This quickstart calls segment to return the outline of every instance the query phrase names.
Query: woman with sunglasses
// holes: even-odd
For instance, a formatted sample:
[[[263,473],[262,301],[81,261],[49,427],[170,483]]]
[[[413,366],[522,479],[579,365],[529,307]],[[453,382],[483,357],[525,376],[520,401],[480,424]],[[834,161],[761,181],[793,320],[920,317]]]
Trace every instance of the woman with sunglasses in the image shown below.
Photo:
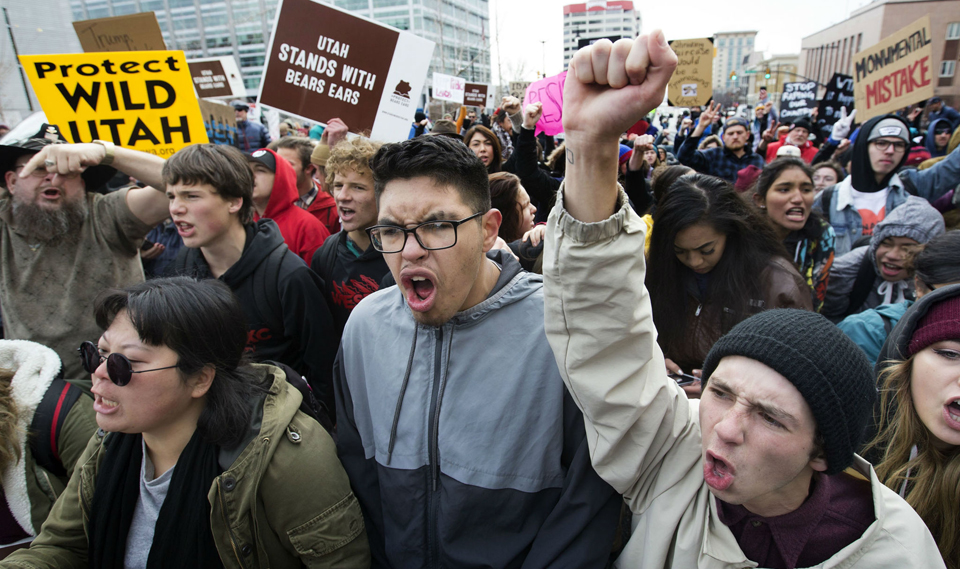
[[[80,349],[84,367],[91,372],[99,432],[91,439],[67,487],[30,549],[14,552],[0,566],[62,567],[86,565],[103,569],[173,567],[368,567],[369,552],[361,513],[331,439],[318,422],[299,411],[302,398],[278,367],[247,363],[242,354],[247,340],[241,307],[227,286],[219,281],[179,278],[153,280],[124,289],[105,291],[97,300],[94,313],[103,333],[96,345],[86,341]]]

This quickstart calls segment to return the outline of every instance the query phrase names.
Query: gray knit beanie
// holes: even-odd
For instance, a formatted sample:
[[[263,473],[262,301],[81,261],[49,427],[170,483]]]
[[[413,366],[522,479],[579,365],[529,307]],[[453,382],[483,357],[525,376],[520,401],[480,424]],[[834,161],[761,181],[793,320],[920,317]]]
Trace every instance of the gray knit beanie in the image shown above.
[[[881,137],[896,137],[901,138],[909,147],[910,143],[909,132],[904,126],[904,123],[897,119],[890,117],[882,120],[876,123],[867,138],[868,142]]]
[[[870,364],[861,349],[832,323],[817,313],[793,309],[776,309],[763,312],[740,323],[713,345],[703,365],[703,388],[707,385],[710,377],[723,357],[739,355],[761,362],[781,374],[795,386],[811,408],[819,432],[823,439],[828,474],[840,473],[852,463],[854,454],[859,449],[876,397],[876,388]]]

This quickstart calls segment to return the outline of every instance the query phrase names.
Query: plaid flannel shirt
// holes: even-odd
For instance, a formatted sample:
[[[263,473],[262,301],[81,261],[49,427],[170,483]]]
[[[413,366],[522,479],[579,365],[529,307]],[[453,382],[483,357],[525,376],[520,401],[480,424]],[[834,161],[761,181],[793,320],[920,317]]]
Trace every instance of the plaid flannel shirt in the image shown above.
[[[730,151],[724,147],[714,148],[703,150],[697,150],[701,137],[688,136],[684,141],[677,157],[681,163],[692,168],[698,172],[722,178],[732,183],[736,182],[738,172],[750,164],[762,169],[765,163],[763,157],[755,153],[747,146],[743,155],[738,158]]]

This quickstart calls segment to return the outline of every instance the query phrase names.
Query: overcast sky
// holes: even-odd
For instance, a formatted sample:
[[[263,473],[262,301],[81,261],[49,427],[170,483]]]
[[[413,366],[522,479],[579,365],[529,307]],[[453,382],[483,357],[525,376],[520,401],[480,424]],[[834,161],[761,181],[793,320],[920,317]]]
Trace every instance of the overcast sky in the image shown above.
[[[663,30],[668,40],[706,37],[722,31],[758,30],[756,48],[770,54],[799,54],[802,38],[843,20],[852,11],[867,4],[870,0],[753,0],[645,0],[634,2],[635,9],[640,9],[643,34],[659,28]],[[504,81],[514,80],[519,69],[525,70],[525,79],[535,79],[537,71],[544,67],[547,76],[562,72],[562,6],[576,2],[569,0],[491,0],[491,27],[499,29],[499,42],[496,33],[491,33],[493,84],[498,82],[498,48],[502,53],[501,64]]]

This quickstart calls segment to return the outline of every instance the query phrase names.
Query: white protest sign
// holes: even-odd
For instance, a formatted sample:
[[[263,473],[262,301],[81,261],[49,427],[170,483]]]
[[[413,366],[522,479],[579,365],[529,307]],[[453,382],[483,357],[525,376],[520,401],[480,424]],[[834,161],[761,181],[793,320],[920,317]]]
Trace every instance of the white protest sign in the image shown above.
[[[439,100],[448,101],[460,104],[463,104],[466,87],[466,81],[459,77],[447,75],[439,73],[434,73],[433,78],[433,93],[432,98]]]

